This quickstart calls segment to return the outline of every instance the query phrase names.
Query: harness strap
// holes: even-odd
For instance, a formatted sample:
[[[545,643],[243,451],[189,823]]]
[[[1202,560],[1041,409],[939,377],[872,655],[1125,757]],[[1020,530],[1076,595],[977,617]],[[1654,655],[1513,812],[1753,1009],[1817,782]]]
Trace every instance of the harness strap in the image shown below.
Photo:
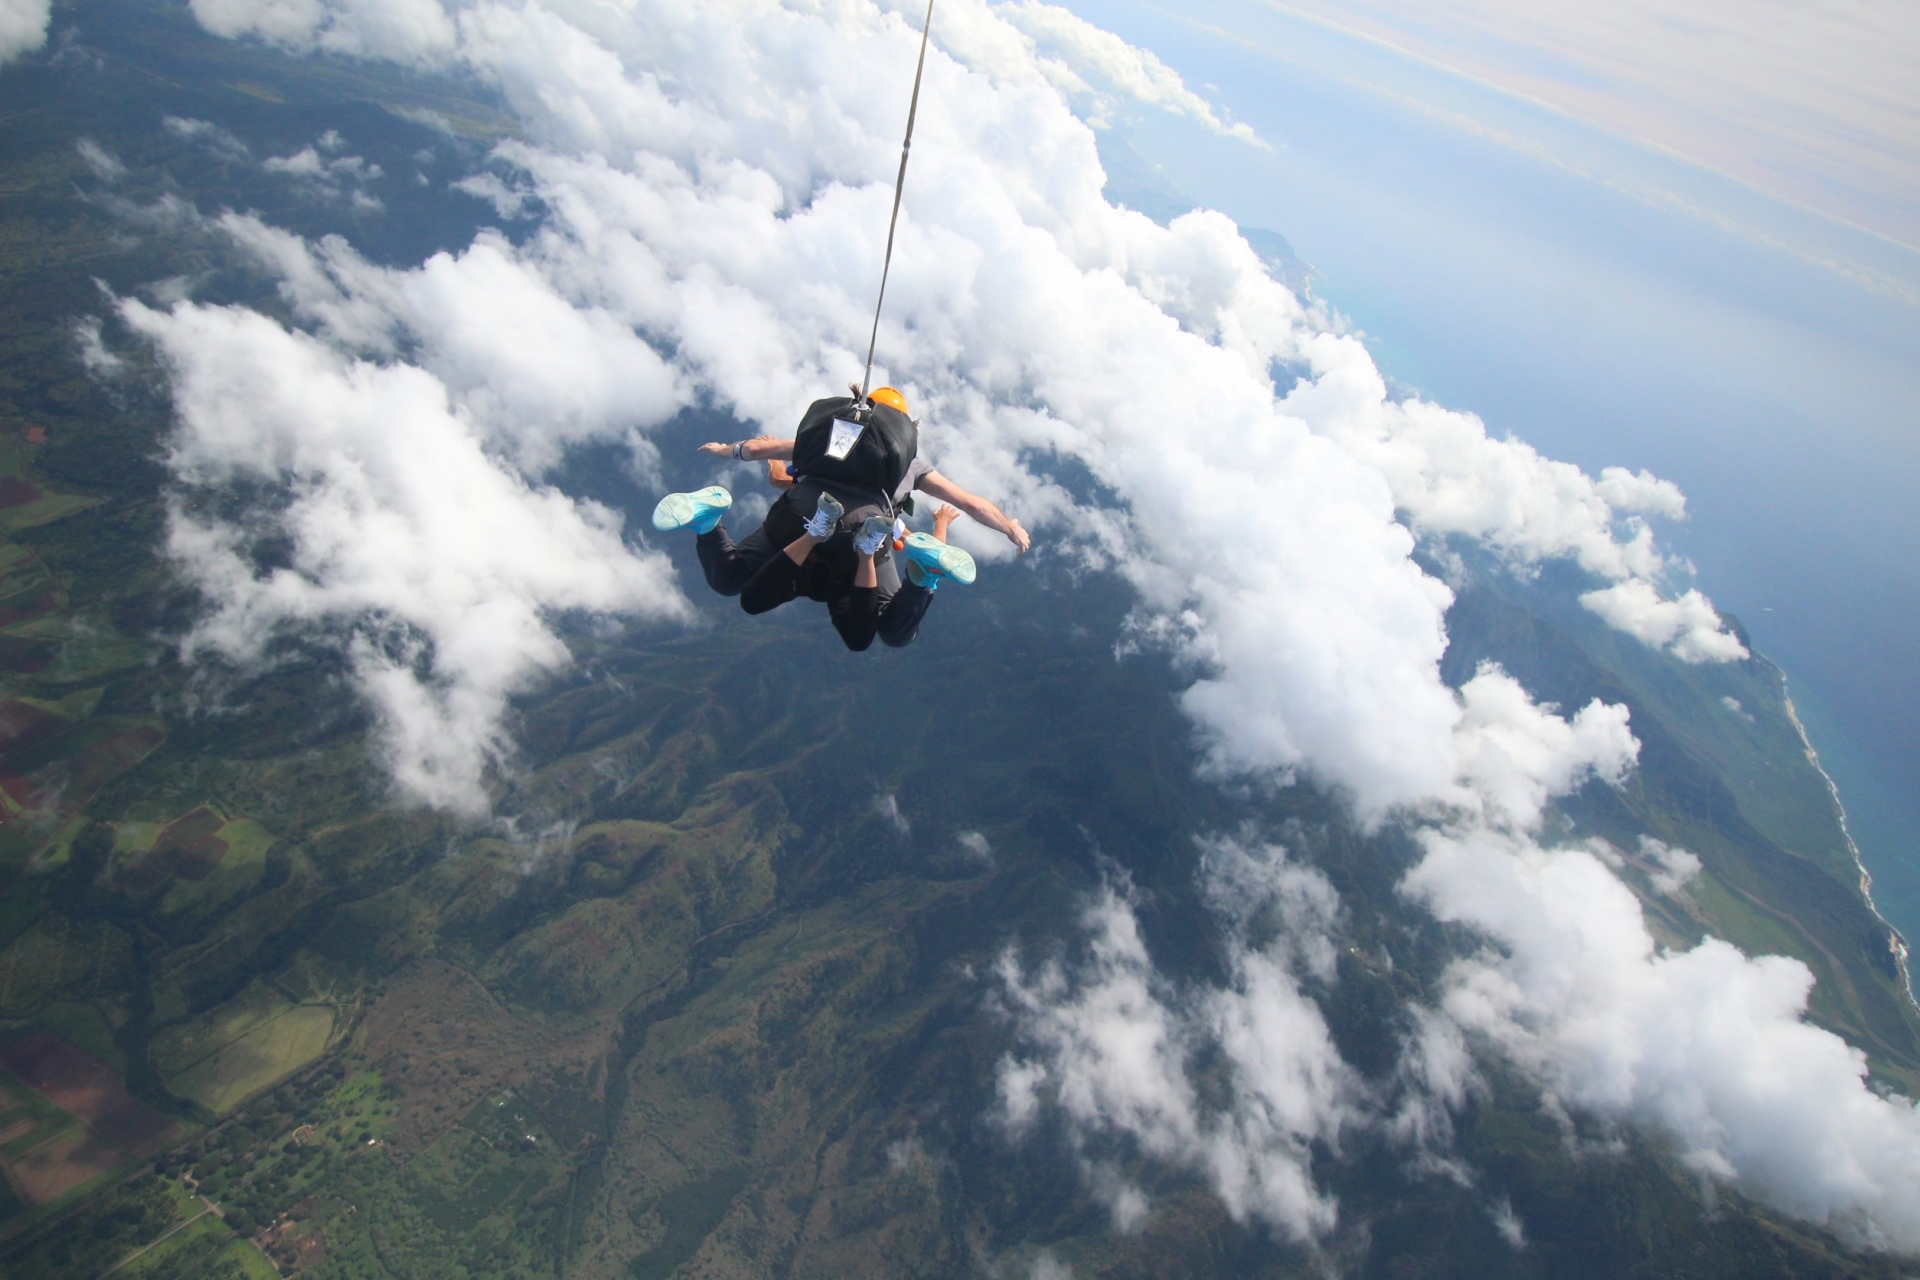
[[[934,0],[929,0],[908,118],[897,177],[883,265],[883,274],[876,306],[865,370],[856,403],[864,405],[869,387],[877,340],[877,332],[882,310],[903,191],[929,39]]]

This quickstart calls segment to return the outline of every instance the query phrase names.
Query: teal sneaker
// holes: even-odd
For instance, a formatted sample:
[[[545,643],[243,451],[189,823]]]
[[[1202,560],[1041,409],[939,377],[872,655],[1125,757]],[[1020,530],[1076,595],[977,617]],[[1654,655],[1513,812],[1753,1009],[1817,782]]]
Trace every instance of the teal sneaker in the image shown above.
[[[918,567],[924,575],[950,579],[964,585],[973,583],[977,572],[974,558],[962,549],[944,543],[925,532],[909,533],[905,541],[904,552],[910,566]]]
[[[907,559],[905,566],[907,579],[911,585],[933,592],[938,589],[941,579],[938,574],[925,571],[916,563]]]
[[[720,486],[712,486],[696,492],[668,494],[657,504],[652,519],[655,528],[664,532],[689,527],[697,534],[712,532],[733,500],[728,490]]]

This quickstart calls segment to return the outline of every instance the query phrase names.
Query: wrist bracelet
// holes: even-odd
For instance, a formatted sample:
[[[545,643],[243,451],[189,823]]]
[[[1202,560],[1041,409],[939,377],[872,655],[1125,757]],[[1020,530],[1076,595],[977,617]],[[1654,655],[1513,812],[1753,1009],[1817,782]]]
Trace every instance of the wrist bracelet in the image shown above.
[[[745,443],[744,441],[737,441],[732,447],[732,455],[735,460],[744,460],[743,450]]]

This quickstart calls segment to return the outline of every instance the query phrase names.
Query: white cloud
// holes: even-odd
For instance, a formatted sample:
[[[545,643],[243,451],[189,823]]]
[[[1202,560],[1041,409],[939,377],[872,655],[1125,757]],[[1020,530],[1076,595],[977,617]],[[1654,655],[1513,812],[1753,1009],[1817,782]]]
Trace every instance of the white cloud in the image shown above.
[[[1028,1272],[1028,1280],[1072,1280],[1074,1272],[1071,1266],[1062,1262],[1048,1250],[1041,1249],[1032,1260]]]
[[[1683,661],[1693,664],[1742,660],[1750,655],[1735,635],[1724,629],[1716,612],[1699,590],[1690,590],[1676,599],[1664,599],[1648,581],[1634,579],[1581,595],[1581,603],[1612,626],[1656,648],[1666,648]]]
[[[1643,835],[1639,841],[1640,854],[1652,861],[1657,869],[1650,874],[1650,882],[1656,891],[1669,896],[1677,895],[1702,872],[1703,865],[1698,857],[1689,851]]]
[[[548,616],[568,609],[681,619],[688,611],[663,557],[624,545],[614,513],[529,484],[491,459],[438,380],[416,368],[350,360],[320,342],[247,310],[181,303],[164,312],[127,299],[118,307],[123,320],[155,344],[170,367],[178,422],[168,461],[189,495],[173,505],[166,550],[212,606],[188,640],[188,652],[209,648],[242,663],[262,660],[272,642],[293,630],[337,634],[376,713],[395,778],[410,794],[434,804],[473,812],[485,808],[484,771],[510,754],[500,726],[507,698],[568,658]],[[285,497],[260,500],[241,521],[223,520],[190,498],[237,483],[275,485]],[[259,538],[285,540],[285,565],[262,568],[253,553]]]
[[[364,211],[379,210],[383,204],[364,190],[367,184],[384,176],[381,167],[356,155],[335,155],[345,144],[336,131],[329,130],[316,143],[288,156],[269,157],[261,162],[262,171],[290,179],[298,190],[313,198],[331,200],[348,199],[355,208]]]
[[[36,51],[44,46],[51,15],[51,0],[0,0],[0,65],[24,54]]]
[[[1513,1208],[1509,1197],[1503,1194],[1488,1208],[1497,1232],[1510,1247],[1516,1250],[1524,1250],[1526,1243],[1524,1225]]]
[[[106,347],[103,337],[103,323],[99,317],[84,317],[74,323],[73,332],[82,366],[96,379],[106,379],[118,376],[126,368],[124,359]]]
[[[446,385],[461,410],[486,432],[492,445],[512,454],[525,470],[536,474],[558,463],[568,447],[590,440],[616,438],[667,419],[686,402],[675,375],[654,350],[614,314],[558,289],[534,249],[520,251],[496,233],[486,232],[458,256],[438,253],[416,270],[400,271],[371,266],[337,236],[315,245],[247,216],[228,213],[215,225],[264,267],[281,276],[280,292],[291,307],[341,349],[392,360],[403,348]]]
[[[895,794],[888,792],[877,795],[873,802],[873,811],[903,836],[909,835],[911,831],[911,822],[902,812]]]
[[[251,152],[247,145],[230,131],[212,122],[189,117],[164,116],[162,125],[169,133],[182,140],[197,143],[225,159],[240,162],[251,162]]]
[[[1498,945],[1451,967],[1443,1006],[1448,1016],[1531,1071],[1555,1105],[1609,1118],[1646,1123],[1668,1133],[1691,1168],[1860,1243],[1909,1251],[1920,1248],[1920,1116],[1910,1101],[1882,1098],[1867,1087],[1865,1055],[1802,1020],[1813,976],[1799,961],[1774,955],[1750,959],[1717,938],[1680,953],[1657,948],[1631,893],[1590,850],[1543,850],[1525,837],[1484,829],[1423,833],[1428,856],[1407,878],[1405,889],[1444,920],[1473,926]]]
[[[109,184],[116,183],[124,177],[127,171],[125,164],[90,138],[82,137],[76,143],[77,152],[99,180]]]
[[[1736,661],[1747,654],[1699,590],[1667,601],[1656,584],[1669,568],[1642,516],[1685,517],[1684,497],[1676,486],[1646,473],[1606,467],[1597,482],[1570,464],[1547,459],[1521,440],[1494,440],[1477,417],[1417,400],[1391,402],[1382,377],[1356,338],[1322,333],[1304,344],[1314,376],[1297,384],[1283,403],[1388,478],[1395,500],[1416,530],[1426,535],[1463,535],[1490,547],[1524,573],[1545,559],[1568,558],[1618,585],[1583,596],[1583,603],[1616,628],[1692,662]]]
[[[1180,76],[1149,51],[1128,44],[1118,36],[1097,27],[1062,7],[1031,0],[996,5],[993,12],[1026,35],[1051,80],[1069,94],[1095,94],[1107,99],[1097,105],[1103,118],[1115,97],[1191,117],[1219,133],[1258,143],[1254,130],[1242,123],[1224,123],[1210,104],[1189,89]]]
[[[985,835],[977,831],[963,831],[956,836],[956,842],[968,855],[970,859],[991,870],[995,865],[995,859],[991,844]]]
[[[1209,890],[1218,902],[1230,902],[1241,925],[1270,910],[1278,933],[1264,945],[1235,942],[1231,983],[1218,989],[1177,990],[1154,972],[1126,887],[1105,887],[1081,916],[1089,944],[1079,964],[1049,960],[1030,975],[1009,951],[997,970],[1026,1055],[1001,1062],[999,1084],[1004,1119],[1018,1134],[1049,1104],[1067,1115],[1091,1184],[1108,1202],[1121,1228],[1136,1226],[1149,1207],[1143,1191],[1125,1180],[1102,1143],[1114,1142],[1203,1173],[1237,1221],[1255,1219],[1302,1241],[1323,1233],[1335,1222],[1336,1202],[1315,1185],[1311,1165],[1314,1147],[1336,1145],[1343,1131],[1362,1120],[1362,1088],[1338,1054],[1319,1008],[1301,989],[1300,978],[1331,979],[1332,949],[1323,932],[1337,913],[1337,898],[1322,876],[1289,862],[1278,848],[1219,839],[1206,845]],[[1216,1050],[1232,1081],[1225,1105],[1204,1105],[1189,1076],[1187,1063],[1202,1048]]]
[[[436,0],[189,0],[193,14],[207,31],[226,38],[253,36],[296,51],[322,50],[343,55],[423,61],[450,53],[455,39],[454,21]]]
[[[1674,483],[1656,477],[1646,470],[1634,473],[1619,467],[1602,468],[1601,479],[1595,486],[1597,494],[1616,511],[1651,514],[1677,520],[1686,517],[1685,496]]]
[[[1464,802],[1478,809],[1480,817],[1492,825],[1515,830],[1529,830],[1539,823],[1549,798],[1570,793],[1591,776],[1616,786],[1636,762],[1639,746],[1629,729],[1627,708],[1594,700],[1569,722],[1554,713],[1555,707],[1535,705],[1518,683],[1496,666],[1487,663],[1460,689],[1465,713],[1456,734]]]

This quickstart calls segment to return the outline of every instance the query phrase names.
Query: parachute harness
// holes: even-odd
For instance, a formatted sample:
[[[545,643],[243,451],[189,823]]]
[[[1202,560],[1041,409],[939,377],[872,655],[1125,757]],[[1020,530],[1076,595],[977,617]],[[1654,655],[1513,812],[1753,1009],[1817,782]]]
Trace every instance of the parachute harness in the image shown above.
[[[883,272],[877,301],[865,371],[856,400],[856,409],[864,408],[870,383],[878,330],[890,266],[921,87],[929,39],[934,0],[929,0],[896,183],[883,264]]]

